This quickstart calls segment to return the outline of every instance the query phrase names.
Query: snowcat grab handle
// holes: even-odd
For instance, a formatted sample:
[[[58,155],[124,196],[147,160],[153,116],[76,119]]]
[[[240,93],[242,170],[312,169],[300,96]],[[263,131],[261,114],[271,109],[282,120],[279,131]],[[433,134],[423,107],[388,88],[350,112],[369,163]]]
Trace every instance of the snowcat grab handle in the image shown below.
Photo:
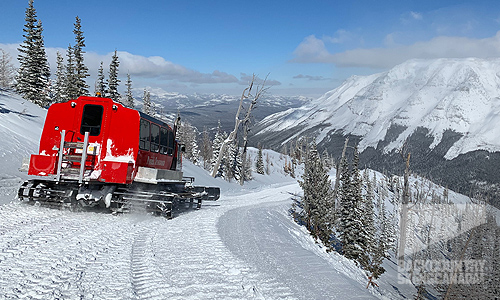
[[[87,156],[87,150],[89,139],[89,132],[87,131],[86,130],[84,138],[84,142],[82,151],[82,155],[80,165],[79,180],[77,181],[81,184],[83,181],[83,177],[84,175]]]
[[[60,134],[61,134],[61,139],[59,148],[57,170],[56,181],[59,182],[61,177],[62,159],[63,157],[64,145],[66,130],[62,130]]]

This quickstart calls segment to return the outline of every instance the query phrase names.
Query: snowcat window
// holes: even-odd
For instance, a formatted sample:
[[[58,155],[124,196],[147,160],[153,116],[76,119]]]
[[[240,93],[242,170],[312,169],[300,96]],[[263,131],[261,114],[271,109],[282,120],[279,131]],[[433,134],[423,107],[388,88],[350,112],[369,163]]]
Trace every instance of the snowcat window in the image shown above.
[[[140,136],[139,147],[140,149],[149,151],[150,149],[150,122],[144,119],[141,119],[140,126]]]
[[[167,154],[168,138],[168,131],[166,128],[162,127],[161,126],[160,143],[160,153],[163,154]]]
[[[80,132],[83,136],[88,131],[90,136],[99,136],[101,127],[103,112],[103,106],[99,105],[86,104],[83,109],[82,121],[81,125]]]
[[[167,148],[167,154],[171,155],[173,154],[174,142],[174,135],[172,131],[168,130]]]
[[[154,124],[152,124],[151,127],[151,151],[154,152],[159,152],[160,148],[160,128],[158,125]]]

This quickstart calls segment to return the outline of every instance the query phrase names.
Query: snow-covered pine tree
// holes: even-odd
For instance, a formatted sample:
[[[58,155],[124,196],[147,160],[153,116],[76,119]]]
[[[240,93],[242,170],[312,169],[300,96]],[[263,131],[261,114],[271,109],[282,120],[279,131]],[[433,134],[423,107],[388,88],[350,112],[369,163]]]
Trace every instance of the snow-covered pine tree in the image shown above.
[[[263,155],[262,145],[259,142],[258,147],[258,152],[256,164],[256,172],[259,174],[265,174],[264,166]]]
[[[69,45],[66,54],[67,58],[65,82],[65,88],[66,88],[65,92],[66,100],[69,100],[78,98],[78,93],[76,77],[75,70],[73,49],[71,45]]]
[[[242,162],[242,170],[243,182],[246,181],[250,181],[253,179],[252,172],[252,166],[250,154],[248,153],[246,156],[242,157],[243,161]],[[243,152],[242,155],[244,155]]]
[[[379,225],[380,229],[378,249],[380,258],[381,257],[389,258],[389,249],[395,249],[394,245],[395,239],[395,234],[394,229],[391,222],[385,205],[385,201],[382,201],[379,210]]]
[[[105,96],[106,90],[106,85],[104,71],[103,67],[103,63],[101,60],[100,64],[100,68],[99,66],[97,78],[95,84],[95,89],[94,94],[97,96]]]
[[[272,164],[271,159],[270,161],[269,153],[266,153],[265,166],[265,174],[268,175],[270,174],[270,167]]]
[[[363,181],[359,169],[359,154],[357,146],[355,146],[354,151],[352,171],[352,185],[355,201],[360,211],[361,215],[359,216],[361,221],[361,227],[357,235],[357,242],[363,252],[359,255],[358,260],[363,267],[367,270],[369,270],[370,262],[370,258],[376,248],[375,244],[375,229],[373,217],[374,213],[373,201],[368,202],[362,193]]]
[[[208,130],[205,125],[202,136],[202,145],[200,151],[200,157],[201,157],[203,161],[203,165],[204,169],[209,170],[211,164],[212,152],[212,142],[211,142]]]
[[[14,65],[12,64],[10,55],[5,51],[2,49],[0,49],[0,88],[10,88],[12,87],[14,83],[15,71]]]
[[[130,73],[127,73],[127,80],[125,84],[126,88],[127,88],[126,93],[125,102],[124,100],[124,105],[129,108],[134,108],[134,99],[132,93],[132,83],[130,75]]]
[[[60,52],[58,51],[57,50],[56,57],[57,67],[55,77],[56,75],[55,81],[53,85],[53,102],[58,103],[66,101],[67,99],[65,92],[66,92],[66,76],[65,72],[64,59]]]
[[[197,140],[197,136],[198,134],[195,127],[188,122],[184,122],[179,126],[178,133],[178,138],[185,146],[185,154],[184,152],[185,157],[195,164],[197,164],[199,160],[199,152]]]
[[[330,170],[333,166],[331,162],[331,159],[329,154],[326,148],[325,148],[321,156],[324,165],[327,170]]]
[[[146,114],[151,114],[152,112],[151,105],[150,92],[146,90],[146,88],[144,89],[143,98],[143,103],[142,112]]]
[[[88,72],[88,68],[85,66],[83,54],[86,53],[82,50],[85,46],[85,40],[81,26],[81,19],[76,15],[76,21],[74,25],[75,27],[73,31],[75,35],[75,44],[73,48],[73,51],[75,63],[75,82],[77,94],[79,96],[85,95],[89,95],[89,87],[86,83],[86,79],[89,75]]]
[[[242,171],[242,160],[240,154],[240,149],[238,145],[237,144],[237,140],[235,140],[234,143],[230,144],[228,148],[228,175],[230,175],[230,178],[234,179],[239,182],[241,177]]]
[[[227,136],[227,132],[222,132],[221,127],[220,121],[219,120],[217,130],[212,144],[213,148],[212,153],[213,153],[212,160],[213,163],[212,168],[212,173],[215,163],[216,160],[219,156],[219,154],[221,150],[222,145]],[[222,158],[220,165],[216,172],[216,177],[224,177],[225,172],[224,170],[226,166],[227,160],[226,155],[223,155]]]
[[[119,58],[118,60],[117,50],[115,50],[109,67],[109,77],[107,81],[108,89],[107,94],[106,96],[112,99],[117,102],[121,102],[121,97],[118,91],[118,88],[120,80],[118,78]]]
[[[23,98],[32,102],[42,107],[46,107],[50,104],[49,91],[50,79],[50,71],[45,50],[42,33],[43,29],[41,21],[37,20],[36,11],[33,5],[33,0],[30,0],[26,13],[25,19],[26,23],[23,29],[25,33],[23,36],[25,39],[18,49],[20,53],[18,57],[20,65],[16,79],[16,90]]]
[[[342,172],[340,179],[341,184],[339,194],[338,193],[340,209],[339,212],[338,229],[342,246],[343,255],[347,258],[357,261],[364,256],[365,250],[363,229],[361,205],[357,189],[357,180],[355,177],[355,172],[351,172],[345,156],[344,156],[340,163],[342,164],[341,168]]]
[[[314,238],[318,239],[331,250],[330,239],[333,233],[334,217],[334,203],[333,192],[329,176],[317,151],[316,145],[314,142],[307,152],[308,154],[305,158],[305,167],[302,179],[299,183],[303,191],[302,205],[306,216],[305,222],[308,229]]]

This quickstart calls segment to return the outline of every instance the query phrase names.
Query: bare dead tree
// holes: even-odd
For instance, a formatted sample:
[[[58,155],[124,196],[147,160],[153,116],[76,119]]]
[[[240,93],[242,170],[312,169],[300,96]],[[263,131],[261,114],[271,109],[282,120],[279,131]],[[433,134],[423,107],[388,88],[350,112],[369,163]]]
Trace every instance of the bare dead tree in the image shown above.
[[[237,137],[237,133],[241,125],[244,126],[243,149],[242,157],[246,157],[247,138],[248,128],[251,116],[251,111],[255,106],[258,100],[268,89],[265,85],[267,78],[260,84],[255,84],[256,77],[254,73],[251,81],[249,85],[243,92],[241,97],[239,106],[235,116],[235,125],[233,130],[224,141],[221,146],[218,157],[214,165],[212,173],[212,177],[216,177],[220,164],[229,144],[234,142]],[[240,119],[240,115],[244,109],[243,107],[245,100],[250,99],[249,107],[247,109],[244,117]],[[243,181],[244,179],[242,175]]]

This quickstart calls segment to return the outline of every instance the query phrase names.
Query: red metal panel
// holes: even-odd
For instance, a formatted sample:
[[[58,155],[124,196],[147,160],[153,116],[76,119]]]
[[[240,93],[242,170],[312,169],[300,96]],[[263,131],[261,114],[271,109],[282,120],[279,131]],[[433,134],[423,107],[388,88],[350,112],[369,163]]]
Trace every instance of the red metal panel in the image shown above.
[[[136,165],[139,143],[139,127],[140,117],[138,111],[124,107],[120,104],[114,102],[114,107],[109,108],[107,118],[106,131],[104,134],[101,155],[102,172],[101,177],[103,181],[118,183],[132,183],[137,169]]]
[[[162,169],[169,170],[171,167],[173,158],[171,155],[167,155],[148,151],[140,150],[137,158],[137,162],[138,166],[158,169]]]
[[[57,158],[56,156],[38,155],[31,155],[29,168],[28,175],[46,176],[51,174],[55,174],[56,170],[55,169]]]

